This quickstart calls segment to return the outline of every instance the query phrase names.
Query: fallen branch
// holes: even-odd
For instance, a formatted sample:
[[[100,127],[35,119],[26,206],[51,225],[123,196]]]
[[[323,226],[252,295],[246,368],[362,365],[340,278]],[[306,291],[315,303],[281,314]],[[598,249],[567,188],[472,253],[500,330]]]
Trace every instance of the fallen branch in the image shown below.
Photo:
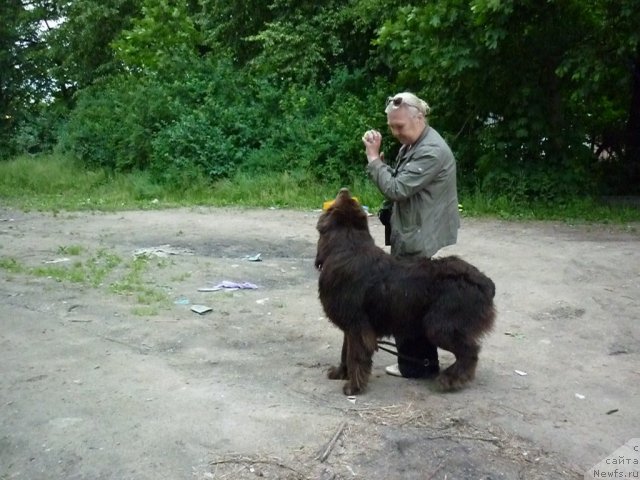
[[[289,471],[297,475],[301,479],[308,479],[309,477],[302,472],[286,464],[279,459],[275,458],[260,458],[244,456],[239,456],[235,457],[232,457],[209,461],[209,465],[214,466],[226,464],[254,465],[258,464],[275,466]]]
[[[437,440],[441,439],[454,441],[457,440],[466,440],[479,441],[491,443],[497,446],[501,445],[500,444],[500,439],[493,437],[492,438],[475,436],[463,435],[450,435],[442,435],[436,436],[424,437],[423,440]]]
[[[319,461],[322,463],[327,459],[341,434],[346,426],[347,423],[345,419],[339,426],[339,427],[328,444],[322,455],[320,456]]]
[[[432,480],[438,472],[439,471],[440,471],[444,463],[445,462],[441,462],[438,466],[426,480]]]

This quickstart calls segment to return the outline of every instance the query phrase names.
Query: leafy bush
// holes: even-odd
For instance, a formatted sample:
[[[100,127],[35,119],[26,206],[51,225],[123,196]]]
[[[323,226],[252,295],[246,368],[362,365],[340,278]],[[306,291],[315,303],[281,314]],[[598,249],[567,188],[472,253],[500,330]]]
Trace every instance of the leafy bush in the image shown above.
[[[383,94],[378,94],[384,87],[369,86],[370,93],[364,97],[360,91],[365,81],[359,74],[339,71],[330,82],[322,86],[291,86],[281,95],[276,109],[269,109],[270,118],[275,116],[279,119],[266,124],[264,142],[259,149],[250,152],[242,170],[255,173],[278,172],[301,169],[309,172],[312,177],[331,183],[348,184],[353,178],[363,178],[365,165],[364,148],[361,141],[361,136],[367,128],[386,129],[386,118],[383,112]]]
[[[81,93],[77,104],[62,134],[60,148],[73,154],[88,166],[98,166],[105,167],[118,171],[129,171],[147,168],[150,163],[152,150],[151,141],[161,125],[174,117],[176,113],[172,106],[170,91],[163,85],[148,79],[143,80],[133,76],[120,76],[108,83],[95,86]]]
[[[509,142],[506,138],[514,129],[510,126],[503,129],[500,125],[484,128],[476,166],[476,181],[481,191],[502,196],[517,205],[526,205],[532,201],[550,204],[562,201],[581,194],[588,195],[593,193],[596,178],[593,169],[589,169],[590,161],[590,151],[584,146],[567,146],[564,154],[554,153],[554,147],[548,145],[549,140],[543,137],[536,142],[525,136],[519,145],[513,139]]]
[[[159,132],[152,142],[153,146],[153,157],[151,170],[156,178],[160,179],[163,183],[177,186],[186,184],[203,176],[213,179],[228,177],[235,169],[242,158],[242,148],[235,148],[231,141],[218,126],[212,125],[210,120],[199,111],[183,117]]]
[[[60,148],[71,152],[89,166],[102,166],[118,171],[148,170],[165,185],[180,186],[204,175],[212,180],[229,176],[244,162],[250,151],[261,148],[267,136],[267,128],[273,115],[270,109],[274,94],[267,85],[248,80],[241,75],[227,62],[213,62],[202,60],[187,66],[178,61],[154,77],[122,76],[111,82],[83,92],[64,133]]]

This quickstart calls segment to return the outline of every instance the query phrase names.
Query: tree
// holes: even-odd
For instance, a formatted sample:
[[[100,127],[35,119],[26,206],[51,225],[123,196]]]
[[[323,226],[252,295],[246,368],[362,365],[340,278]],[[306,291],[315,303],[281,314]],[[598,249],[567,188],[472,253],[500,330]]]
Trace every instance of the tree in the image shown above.
[[[54,65],[50,74],[57,81],[57,89],[61,98],[71,107],[75,93],[121,71],[121,66],[115,56],[111,44],[122,32],[129,27],[140,12],[139,2],[132,0],[76,0],[66,1],[62,0],[61,14],[64,20],[58,26],[47,33],[46,39],[50,49],[49,53]]]
[[[402,9],[394,20],[386,23],[378,39],[381,51],[390,66],[398,70],[401,81],[409,88],[417,88],[433,99],[435,115],[448,131],[457,133],[456,143],[461,153],[464,170],[476,173],[485,188],[498,191],[513,188],[515,193],[531,197],[552,199],[587,189],[596,160],[589,145],[608,128],[620,133],[621,119],[635,111],[629,96],[633,77],[628,69],[622,74],[639,45],[636,31],[638,10],[632,7],[633,0],[621,3],[610,0],[537,2],[533,0],[515,1],[476,0],[472,1],[448,0]],[[615,54],[603,63],[602,45]],[[607,120],[593,121],[594,116],[607,112]],[[594,97],[586,92],[599,92]],[[621,16],[620,8],[627,13]]]
[[[0,16],[3,20],[0,30],[0,156],[5,157],[16,152],[15,135],[21,122],[29,116],[30,110],[47,96],[49,90],[47,70],[48,64],[43,54],[47,46],[42,40],[40,33],[40,21],[48,16],[50,11],[32,4],[25,4],[19,0],[7,0],[0,3]]]
[[[385,67],[377,61],[371,41],[375,32],[387,18],[391,18],[395,11],[403,2],[399,0],[351,0],[347,2],[335,0],[302,1],[294,0],[282,0],[234,2],[223,0],[199,0],[195,21],[202,34],[203,41],[202,50],[231,58],[241,69],[249,65],[253,74],[278,79],[284,84],[296,83],[306,85],[310,82],[323,82],[328,80],[334,71],[346,70],[386,75]]]
[[[604,167],[613,192],[626,193],[640,193],[640,29],[640,9],[636,0],[592,0],[583,6],[589,19],[584,28],[585,33],[581,42],[568,52],[559,70],[559,75],[572,85],[571,99],[575,105],[584,105],[584,115],[587,120],[587,135],[600,164]]]
[[[4,21],[0,29],[0,59],[1,81],[0,103],[1,115],[0,124],[1,154],[10,154],[22,151],[36,152],[53,146],[56,140],[57,128],[73,105],[76,92],[117,71],[118,66],[114,61],[110,43],[136,11],[135,6],[137,2],[130,0],[34,0],[30,1],[8,0],[0,3],[0,14]]]
[[[251,0],[231,2],[227,0],[199,0],[200,9],[196,16],[196,23],[202,34],[203,44],[201,48],[203,52],[210,52],[215,56],[219,55],[232,59],[236,65],[242,67],[259,53],[259,45],[254,42],[250,42],[246,39],[260,32],[268,22],[272,21],[274,15],[270,3],[263,0]]]
[[[195,57],[197,53],[197,47],[201,44],[200,33],[195,25],[193,17],[189,12],[187,0],[143,0],[141,10],[141,16],[131,21],[130,27],[120,32],[117,38],[112,44],[113,51],[116,57],[124,63],[128,70],[143,74],[152,74],[166,67],[168,63],[178,60],[183,61]]]

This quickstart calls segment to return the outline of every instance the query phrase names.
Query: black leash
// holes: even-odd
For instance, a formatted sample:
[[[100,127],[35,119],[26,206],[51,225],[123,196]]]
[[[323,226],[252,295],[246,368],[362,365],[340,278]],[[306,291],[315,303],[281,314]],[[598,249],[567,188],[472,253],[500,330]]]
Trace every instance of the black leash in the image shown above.
[[[400,352],[389,349],[383,346],[384,345],[394,347],[397,351],[397,346],[393,342],[378,340],[377,343],[379,349],[392,354],[404,360],[427,367],[431,364],[428,359],[420,359],[415,357],[411,357],[400,353]]]

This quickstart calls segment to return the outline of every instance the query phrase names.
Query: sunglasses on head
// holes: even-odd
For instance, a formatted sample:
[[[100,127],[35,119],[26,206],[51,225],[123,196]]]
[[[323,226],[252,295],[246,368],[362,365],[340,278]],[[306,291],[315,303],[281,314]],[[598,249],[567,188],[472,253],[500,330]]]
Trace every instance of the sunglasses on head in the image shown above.
[[[392,106],[399,107],[404,101],[405,100],[401,97],[395,97],[389,96],[386,101],[386,102],[385,106],[387,106],[391,103],[394,105]]]

